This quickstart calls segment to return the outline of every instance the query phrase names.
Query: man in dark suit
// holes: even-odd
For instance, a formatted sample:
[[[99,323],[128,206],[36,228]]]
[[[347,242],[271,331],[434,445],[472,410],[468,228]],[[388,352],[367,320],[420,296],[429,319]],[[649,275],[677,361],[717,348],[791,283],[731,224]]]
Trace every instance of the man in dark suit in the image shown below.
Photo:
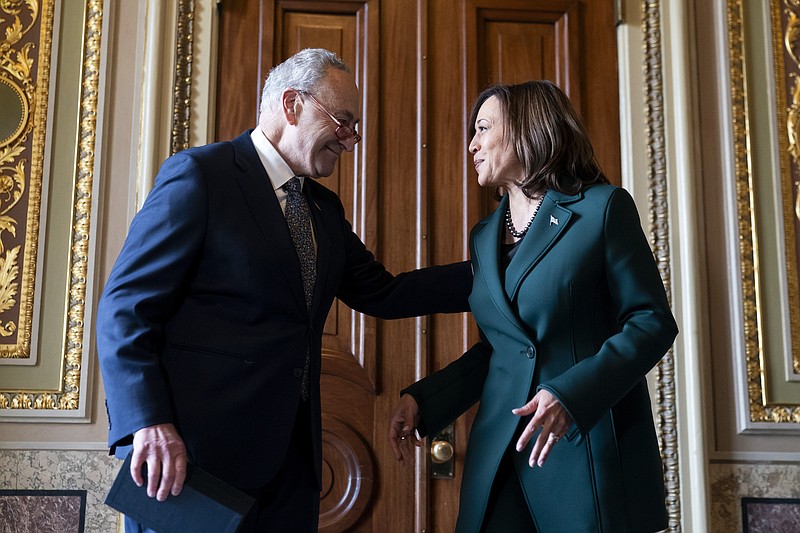
[[[312,49],[298,53],[271,71],[264,86],[258,127],[233,140],[186,150],[166,160],[141,211],[136,215],[98,306],[97,345],[107,398],[110,447],[121,457],[133,448],[131,475],[138,485],[147,485],[148,495],[161,501],[182,491],[188,461],[256,497],[256,503],[241,531],[317,531],[321,462],[320,367],[323,324],[335,297],[357,310],[386,319],[442,312],[467,311],[471,277],[468,262],[390,275],[352,231],[338,196],[314,180],[331,174],[342,151],[352,151],[358,141],[359,95],[349,68],[328,50]],[[145,531],[140,525],[126,518],[126,530]],[[147,479],[140,473],[146,463]]]

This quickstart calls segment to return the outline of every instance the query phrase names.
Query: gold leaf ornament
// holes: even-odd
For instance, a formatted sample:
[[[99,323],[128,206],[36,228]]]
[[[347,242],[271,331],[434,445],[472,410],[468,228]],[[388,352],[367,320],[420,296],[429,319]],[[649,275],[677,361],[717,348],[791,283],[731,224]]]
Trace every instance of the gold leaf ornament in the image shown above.
[[[17,303],[14,298],[17,294],[18,288],[18,284],[15,280],[18,276],[19,272],[18,261],[20,247],[19,245],[6,252],[5,257],[0,257],[0,313],[4,312],[12,308]],[[15,322],[9,322],[4,324],[0,321],[0,337],[6,337],[12,335],[16,329]]]

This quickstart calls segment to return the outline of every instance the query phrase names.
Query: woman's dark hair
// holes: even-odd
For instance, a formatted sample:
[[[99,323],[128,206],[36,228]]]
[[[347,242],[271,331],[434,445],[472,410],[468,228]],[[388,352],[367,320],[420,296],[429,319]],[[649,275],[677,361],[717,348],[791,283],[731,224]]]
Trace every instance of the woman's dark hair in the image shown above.
[[[589,185],[609,182],[597,163],[589,137],[578,115],[568,98],[558,86],[548,80],[536,80],[514,85],[493,85],[484,90],[475,101],[470,117],[470,137],[474,136],[477,113],[485,101],[493,96],[498,99],[505,119],[505,131],[525,172],[525,178],[518,184],[527,197],[534,197],[549,189],[568,194],[575,194]]]

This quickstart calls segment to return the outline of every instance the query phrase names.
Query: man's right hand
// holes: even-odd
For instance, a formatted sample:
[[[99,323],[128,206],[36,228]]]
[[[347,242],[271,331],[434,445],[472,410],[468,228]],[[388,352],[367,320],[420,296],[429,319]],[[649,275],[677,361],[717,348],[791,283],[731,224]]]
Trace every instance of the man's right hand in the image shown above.
[[[170,424],[160,424],[143,428],[134,433],[131,467],[131,477],[138,486],[143,486],[144,480],[141,472],[143,464],[147,463],[147,493],[149,497],[155,497],[159,501],[164,501],[170,493],[175,497],[181,492],[186,477],[187,457],[185,445],[174,425]]]

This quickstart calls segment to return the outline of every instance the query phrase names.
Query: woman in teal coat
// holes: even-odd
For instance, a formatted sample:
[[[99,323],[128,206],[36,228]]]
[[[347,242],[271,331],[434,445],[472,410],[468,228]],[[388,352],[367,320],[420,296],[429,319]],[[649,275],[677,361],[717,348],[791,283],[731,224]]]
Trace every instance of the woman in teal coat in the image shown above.
[[[480,400],[467,447],[456,532],[614,533],[660,531],[668,526],[662,467],[645,375],[662,358],[677,334],[677,328],[632,198],[625,190],[609,185],[596,162],[588,136],[569,100],[557,86],[544,80],[515,85],[490,87],[479,96],[470,119],[473,136],[470,146],[480,185],[503,192],[498,208],[473,228],[469,241],[474,277],[470,306],[480,331],[480,341],[455,362],[405,389],[390,421],[389,439],[399,462],[413,457],[411,444],[421,445],[414,433],[431,437]]]

